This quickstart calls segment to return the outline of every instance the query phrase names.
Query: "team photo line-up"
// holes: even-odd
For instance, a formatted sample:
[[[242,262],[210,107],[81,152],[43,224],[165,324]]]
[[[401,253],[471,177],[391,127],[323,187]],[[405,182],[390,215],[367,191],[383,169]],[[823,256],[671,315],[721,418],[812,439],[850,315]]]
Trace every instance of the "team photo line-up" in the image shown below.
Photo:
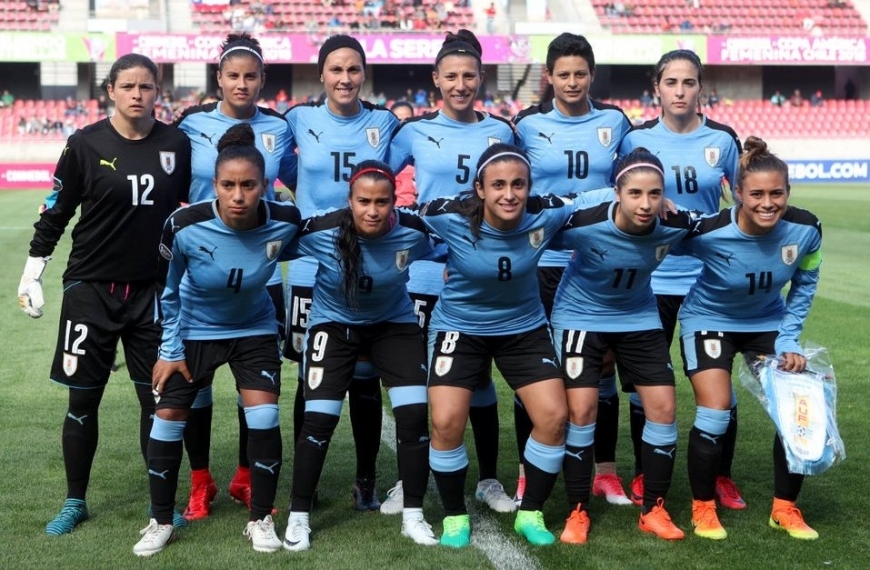
[[[594,52],[584,37],[564,32],[549,44],[545,70],[553,98],[520,112],[511,122],[474,109],[482,79],[481,46],[472,32],[447,33],[431,74],[444,108],[419,116],[401,102],[392,111],[360,100],[367,58],[358,40],[341,34],[325,40],[318,57],[323,101],[295,106],[283,114],[256,105],[267,75],[259,42],[247,34],[230,34],[220,48],[217,76],[222,98],[185,109],[168,126],[152,116],[159,93],[157,66],[144,55],[125,54],[112,65],[106,88],[117,112],[70,135],[56,168],[54,189],[41,209],[18,292],[20,308],[33,318],[43,315],[42,273],[67,225],[79,210],[65,273],[57,345],[49,377],[69,390],[61,438],[68,491],[62,509],[44,530],[49,535],[68,534],[89,517],[86,494],[98,439],[98,409],[121,342],[140,407],[140,448],[150,489],[149,520],[133,550],[138,557],[158,554],[189,521],[206,518],[218,489],[209,469],[214,371],[228,363],[238,389],[238,466],[228,493],[250,511],[243,533],[257,552],[311,549],[311,515],[326,454],[347,395],[356,454],[355,509],[402,515],[401,534],[419,545],[467,546],[472,532],[464,493],[469,463],[463,435],[470,419],[479,466],[475,498],[496,512],[515,513],[514,530],[532,545],[548,545],[558,540],[544,521],[543,508],[561,472],[568,506],[558,541],[583,545],[591,529],[590,495],[641,508],[637,527],[667,541],[685,537],[666,510],[677,447],[675,372],[668,352],[678,326],[683,369],[692,384],[697,408],[686,446],[694,534],[707,540],[727,538],[716,509],[747,507],[732,477],[738,406],[730,377],[734,358],[776,354],[783,369],[800,373],[807,364],[798,341],[816,289],[821,261],[821,225],[812,213],[789,205],[788,168],[761,139],[750,135],[742,146],[733,130],[698,113],[703,83],[701,61],[691,50],[668,51],[656,64],[653,87],[661,102],[661,116],[634,128],[620,108],[589,99],[595,72]],[[283,539],[274,525],[276,491],[285,454],[279,420],[282,356],[300,363],[294,402],[292,496]],[[818,537],[795,504],[804,477],[789,473],[782,442],[774,435],[771,526],[801,540]],[[499,426],[492,363],[515,393],[514,416],[519,462],[515,496],[507,495],[497,469]],[[398,480],[381,503],[374,482],[383,411],[382,385],[395,418]],[[628,396],[635,474],[627,493],[615,469],[620,387]],[[424,517],[423,504],[431,472],[445,512],[439,537]],[[187,507],[177,510],[175,498],[185,449],[192,469]],[[274,192],[276,180],[292,190],[291,196]],[[286,285],[279,264],[287,260]]]

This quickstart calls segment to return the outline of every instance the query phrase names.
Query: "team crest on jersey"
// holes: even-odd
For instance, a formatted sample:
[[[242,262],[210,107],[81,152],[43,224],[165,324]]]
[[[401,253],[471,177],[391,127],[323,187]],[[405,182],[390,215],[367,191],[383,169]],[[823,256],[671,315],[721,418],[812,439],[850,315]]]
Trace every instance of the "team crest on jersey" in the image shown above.
[[[162,168],[166,174],[170,175],[174,172],[176,164],[176,153],[173,151],[160,151],[160,163]]]
[[[72,376],[77,371],[78,358],[77,356],[65,352],[63,358],[63,367],[64,373],[68,376]]]
[[[324,371],[323,367],[309,367],[307,378],[307,382],[310,389],[313,390],[317,389],[321,384],[323,379]]]
[[[704,157],[706,162],[711,168],[716,166],[720,159],[721,153],[721,149],[718,147],[704,147]]]
[[[502,142],[500,138],[494,137],[488,137],[487,142],[487,146],[491,146]]]
[[[452,367],[453,361],[453,357],[447,356],[437,356],[435,364],[435,372],[437,376],[444,376],[449,373]]]
[[[662,261],[668,253],[671,244],[663,244],[665,245],[660,245],[656,247],[655,254],[656,261]]]
[[[569,378],[573,380],[579,377],[583,370],[584,364],[584,357],[568,357],[565,362],[565,366],[566,372]]]
[[[597,134],[599,142],[602,146],[607,147],[611,144],[612,140],[612,127],[597,127]]]
[[[380,141],[380,131],[379,127],[367,127],[366,130],[366,134],[367,140],[371,147],[378,148]]]
[[[159,251],[161,256],[165,259],[169,261],[173,260],[173,255],[171,249],[162,242],[159,246]]]
[[[261,133],[261,139],[265,150],[271,154],[274,153],[276,146],[276,135],[272,133]]]
[[[703,345],[704,343],[704,351],[710,358],[717,359],[722,355],[722,350],[721,341],[718,339],[705,339]]]
[[[280,252],[282,248],[283,242],[282,240],[273,240],[266,243],[266,255],[268,260],[273,260],[277,257]]]
[[[406,269],[408,261],[409,255],[409,248],[404,250],[398,251],[395,254],[395,265],[398,271],[402,272]]]
[[[298,353],[302,353],[303,347],[304,333],[297,333],[293,332],[291,341],[293,349]]]
[[[781,258],[783,262],[787,265],[791,265],[797,260],[798,250],[798,244],[791,244],[782,247],[781,252]]]
[[[529,242],[532,247],[536,249],[540,247],[543,243],[545,235],[545,231],[543,227],[532,230],[528,234],[529,238]]]

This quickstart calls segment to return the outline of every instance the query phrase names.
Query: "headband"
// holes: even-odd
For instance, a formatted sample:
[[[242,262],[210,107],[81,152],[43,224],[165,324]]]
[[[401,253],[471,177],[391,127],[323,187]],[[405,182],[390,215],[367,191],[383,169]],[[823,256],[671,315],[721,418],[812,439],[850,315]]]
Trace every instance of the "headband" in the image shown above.
[[[493,155],[484,162],[480,166],[477,170],[476,178],[481,181],[481,175],[486,166],[497,159],[507,157],[513,157],[518,159],[525,163],[530,170],[531,167],[529,161],[526,157],[521,154],[511,151],[504,151]]]
[[[236,51],[246,51],[252,54],[263,63],[263,58],[260,53],[253,49],[249,47],[241,45],[238,45],[225,50],[221,55],[218,62],[222,62],[231,52]]]
[[[363,168],[354,174],[349,181],[349,186],[352,186],[355,181],[359,179],[363,175],[369,173],[378,173],[386,177],[391,183],[395,187],[396,183],[395,176],[390,172],[386,170],[380,168],[374,167],[367,167]]]
[[[335,35],[327,39],[322,45],[319,51],[318,58],[318,74],[322,74],[326,59],[330,53],[342,48],[348,48],[353,50],[360,54],[363,68],[366,66],[366,55],[359,41],[352,37],[347,35]]]
[[[448,55],[458,54],[465,55],[469,55],[475,58],[480,62],[481,60],[481,54],[472,44],[466,41],[458,40],[460,41],[452,41],[443,46],[436,56],[435,65],[437,66],[441,59]]]
[[[629,171],[638,168],[644,167],[653,169],[657,172],[664,178],[664,174],[661,168],[654,164],[641,162],[639,163],[632,164],[626,167],[617,174],[613,181],[617,182],[625,174]]]

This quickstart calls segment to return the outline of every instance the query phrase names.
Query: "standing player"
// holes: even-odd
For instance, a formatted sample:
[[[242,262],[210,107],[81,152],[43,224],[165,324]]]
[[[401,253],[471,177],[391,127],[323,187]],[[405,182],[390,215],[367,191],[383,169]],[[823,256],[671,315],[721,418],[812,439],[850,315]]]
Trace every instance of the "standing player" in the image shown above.
[[[381,375],[391,401],[395,418],[400,475],[404,484],[402,534],[423,545],[434,545],[438,542],[423,515],[423,500],[428,479],[428,428],[425,343],[406,288],[410,263],[432,252],[431,240],[419,219],[409,214],[395,212],[395,178],[387,165],[379,161],[364,161],[357,164],[351,174],[347,208],[305,220],[295,251],[315,258],[319,262],[306,338],[304,369],[306,406],[303,427],[295,449],[292,501],[284,545],[291,552],[310,549],[310,510],[330,442],[340,417],[342,405],[359,354],[368,354]]]
[[[137,556],[147,557],[160,552],[173,536],[171,519],[183,449],[182,439],[189,411],[200,390],[213,381],[216,368],[229,363],[246,414],[251,485],[250,514],[244,533],[256,551],[273,552],[282,548],[271,517],[282,460],[278,405],[281,361],[274,305],[265,287],[273,274],[281,251],[292,240],[299,228],[300,216],[296,207],[262,200],[268,184],[264,156],[254,147],[255,133],[250,125],[242,124],[231,127],[220,139],[214,174],[216,200],[199,203],[176,211],[166,222],[159,251],[168,266],[161,301],[163,331],[159,357],[152,378],[157,411],[148,443],[148,466],[153,516],[133,550]]]
[[[156,359],[161,329],[154,321],[158,271],[156,254],[161,228],[168,215],[186,199],[190,180],[190,144],[183,134],[156,121],[151,114],[159,92],[157,66],[145,56],[130,53],[118,59],[109,70],[107,93],[117,109],[114,115],[77,131],[69,138],[56,167],[53,204],[39,217],[18,292],[21,307],[30,317],[41,317],[44,300],[40,281],[46,264],[70,220],[81,206],[81,216],[72,233],[72,248],[64,276],[64,290],[56,352],[51,369],[51,379],[69,388],[69,404],[61,434],[68,494],[61,512],[45,527],[48,535],[66,535],[89,516],[85,497],[98,441],[98,411],[119,341],[123,342],[127,365],[140,405],[140,446],[144,459],[155,406],[150,386],[151,371]]]
[[[285,114],[294,134],[299,156],[296,202],[304,217],[310,217],[320,210],[344,207],[347,199],[347,185],[354,165],[363,160],[386,160],[391,136],[399,122],[388,109],[359,100],[360,91],[365,80],[365,52],[357,40],[344,34],[327,38],[319,51],[318,71],[325,90],[325,102],[294,106]],[[380,443],[383,408],[378,372],[368,360],[360,360],[349,390],[349,410],[357,457],[356,481],[352,493],[355,506],[360,510],[377,510],[381,505],[375,491],[376,461]],[[288,337],[284,354],[301,363],[302,345],[313,295],[312,288],[317,265],[311,257],[296,259],[290,265],[289,278]],[[305,410],[302,370],[299,366],[299,382],[294,405],[294,441],[298,441]]]
[[[662,262],[671,245],[685,238],[694,223],[685,211],[660,222],[657,215],[662,210],[664,177],[661,162],[646,149],[637,148],[619,162],[615,178],[617,201],[576,212],[555,242],[575,252],[557,291],[551,320],[556,346],[567,382],[569,416],[564,467],[565,488],[571,512],[560,540],[567,543],[584,544],[591,524],[587,513],[592,477],[591,456],[598,431],[595,418],[600,405],[598,381],[606,353],[613,351],[622,383],[639,393],[647,416],[643,437],[643,451],[645,483],[640,529],[670,541],[684,538],[684,533],[674,525],[663,505],[672,479],[677,439],[675,381],[667,342],[661,326],[650,281],[653,270]]]
[[[474,106],[483,78],[480,43],[471,31],[461,29],[455,34],[449,32],[435,60],[435,68],[432,74],[434,84],[441,94],[444,106],[441,110],[405,120],[395,134],[390,149],[390,166],[398,173],[408,164],[413,164],[419,203],[437,198],[456,195],[468,188],[473,178],[473,168],[487,147],[497,143],[513,143],[514,135],[509,122],[487,113],[475,111]],[[475,496],[497,512],[513,512],[517,506],[506,494],[497,474],[499,431],[496,390],[491,381],[480,386],[472,400],[471,419],[479,465],[479,480]],[[421,261],[412,266],[409,290],[418,312],[424,316],[431,313],[432,307],[443,285],[443,262]],[[394,493],[393,498],[398,503],[401,495]]]
[[[647,122],[626,134],[619,152],[623,156],[639,146],[648,149],[665,165],[665,196],[679,206],[705,213],[719,212],[720,198],[730,199],[723,191],[723,180],[733,183],[741,150],[736,134],[730,127],[714,122],[698,112],[702,87],[702,66],[697,54],[681,48],[664,54],[656,65],[654,86],[656,95],[661,99],[662,117]],[[663,327],[669,344],[673,338],[680,304],[701,271],[701,263],[689,257],[669,256],[653,275],[652,287],[656,294]],[[724,453],[715,493],[723,507],[742,510],[746,505],[730,476],[737,431],[736,395],[732,399],[730,424],[724,439]],[[630,406],[631,432],[634,445],[636,477],[632,483],[632,500],[640,504],[643,494],[641,447],[644,417],[638,397],[633,393]]]
[[[296,176],[296,156],[293,150],[293,138],[287,122],[281,114],[256,104],[265,81],[265,67],[261,48],[258,41],[247,34],[229,34],[221,47],[217,80],[224,99],[219,101],[186,109],[175,125],[190,137],[193,156],[193,177],[190,195],[190,203],[214,199],[213,166],[218,155],[217,144],[223,134],[232,126],[243,123],[251,125],[256,135],[255,145],[265,159],[266,199],[275,199],[274,182],[277,178],[291,186]],[[210,504],[217,492],[217,487],[209,471],[209,457],[213,408],[210,382],[197,397],[189,413],[185,437],[191,468],[191,493],[184,515],[189,521],[208,517]],[[243,405],[239,398],[237,408],[239,427],[239,450],[237,470],[229,485],[229,492],[232,498],[250,508],[250,466],[247,460],[247,427]],[[283,334],[285,313],[281,268],[277,268],[267,288],[275,305],[279,331]]]
[[[548,83],[552,86],[554,97],[551,101],[530,107],[518,114],[514,121],[520,146],[528,153],[532,166],[532,177],[539,192],[563,195],[611,186],[614,163],[621,141],[630,128],[630,122],[620,108],[592,100],[589,95],[595,72],[595,59],[592,47],[583,36],[563,32],[549,44],[546,63]],[[609,502],[616,504],[631,504],[616,473],[615,454],[617,444],[619,399],[611,356],[602,370],[595,440],[596,475],[593,484],[593,494],[605,496]],[[538,274],[542,299],[548,318],[551,314],[555,293],[572,252],[549,250],[542,256]],[[528,436],[529,418],[516,400],[514,411],[520,458],[523,454],[522,445]],[[521,500],[524,480],[521,472],[516,499]]]
[[[694,389],[697,408],[695,421],[689,436],[688,459],[689,479],[693,496],[692,514],[695,534],[708,539],[724,539],[728,535],[718,519],[714,497],[720,459],[725,451],[722,440],[728,428],[732,389],[731,374],[734,356],[741,352],[749,361],[760,355],[776,354],[784,371],[802,372],[807,364],[798,341],[818,284],[821,257],[821,225],[812,213],[788,205],[789,187],[787,164],[768,151],[765,141],[749,136],[735,182],[737,205],[705,220],[698,233],[685,242],[685,249],[704,263],[702,272],[680,309],[681,346],[685,368]],[[769,526],[783,530],[796,539],[817,539],[818,533],[806,524],[795,503],[803,482],[803,475],[790,473],[781,439],[776,435],[773,442],[774,496]],[[790,288],[785,301],[780,292],[789,284]]]

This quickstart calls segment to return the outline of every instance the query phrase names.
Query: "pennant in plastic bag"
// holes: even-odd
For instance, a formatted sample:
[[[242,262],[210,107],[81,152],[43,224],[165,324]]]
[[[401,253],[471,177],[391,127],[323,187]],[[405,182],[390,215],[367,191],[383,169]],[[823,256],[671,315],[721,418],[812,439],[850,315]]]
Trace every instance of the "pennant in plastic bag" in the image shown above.
[[[836,424],[836,382],[826,349],[822,348],[806,349],[807,367],[801,374],[780,370],[778,359],[774,356],[761,357],[753,363],[741,363],[739,374],[741,382],[761,403],[774,423],[785,450],[789,471],[796,474],[811,475],[819,474],[846,458],[845,449]]]

